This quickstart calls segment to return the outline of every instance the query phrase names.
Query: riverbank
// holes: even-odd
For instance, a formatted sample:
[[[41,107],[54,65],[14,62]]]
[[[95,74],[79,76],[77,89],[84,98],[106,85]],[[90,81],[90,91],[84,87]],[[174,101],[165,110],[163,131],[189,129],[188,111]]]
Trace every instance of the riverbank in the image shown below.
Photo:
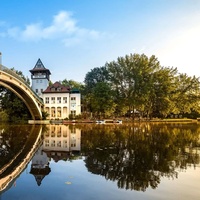
[[[87,119],[83,120],[29,120],[28,123],[31,124],[81,124],[85,123],[88,124],[120,124],[124,123],[147,122],[159,122],[163,123],[168,122],[176,122],[180,123],[185,122],[200,122],[200,118],[194,119],[182,118],[184,119],[178,118],[160,119],[159,118],[149,119],[135,119],[135,120],[128,118],[121,118],[116,120],[111,119],[101,120],[91,120]],[[100,123],[101,122],[103,123]]]

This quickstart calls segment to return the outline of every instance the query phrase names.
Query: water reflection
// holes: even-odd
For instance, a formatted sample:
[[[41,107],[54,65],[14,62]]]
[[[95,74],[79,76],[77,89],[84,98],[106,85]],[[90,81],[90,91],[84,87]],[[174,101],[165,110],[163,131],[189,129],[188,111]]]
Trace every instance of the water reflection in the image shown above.
[[[117,126],[113,127],[105,126],[102,128],[97,127],[95,128],[85,128],[82,132],[82,141],[83,145],[82,148],[87,156],[85,160],[86,165],[89,171],[95,174],[99,174],[103,176],[108,180],[117,182],[118,187],[128,189],[140,191],[144,191],[149,187],[155,189],[161,181],[161,177],[177,178],[179,170],[186,170],[188,166],[194,166],[199,165],[199,152],[200,142],[199,138],[200,128],[197,124],[190,125],[186,124],[164,124],[166,125],[160,124],[141,124],[137,126]]]
[[[28,163],[31,159],[37,149],[38,145],[41,141],[41,133],[42,127],[40,126],[13,126],[1,125],[0,128],[0,193],[6,189],[8,189],[19,175],[26,167]]]
[[[77,128],[74,127],[76,126],[54,125],[48,125],[44,131],[43,138],[43,142],[42,144],[34,156],[32,160],[30,173],[35,176],[34,177],[39,187],[40,186],[44,177],[50,173],[51,171],[49,164],[50,160],[53,159],[56,163],[60,160],[66,160],[64,161],[75,159],[79,156],[81,147],[80,140],[81,142],[81,130]]]
[[[149,187],[156,189],[162,180],[162,176],[174,179],[178,177],[179,172],[185,170],[192,165],[194,167],[199,166],[200,140],[199,136],[200,128],[199,124],[144,124],[126,125],[122,125],[49,125],[44,127],[38,126],[0,126],[0,192],[9,188],[18,175],[24,170],[26,165],[31,161],[30,175],[34,176],[38,186],[40,186],[44,178],[51,173],[51,161],[57,163],[60,161],[70,161],[76,159],[84,159],[85,165],[89,172],[100,175],[111,181],[116,182],[119,188],[130,190],[144,191]]]

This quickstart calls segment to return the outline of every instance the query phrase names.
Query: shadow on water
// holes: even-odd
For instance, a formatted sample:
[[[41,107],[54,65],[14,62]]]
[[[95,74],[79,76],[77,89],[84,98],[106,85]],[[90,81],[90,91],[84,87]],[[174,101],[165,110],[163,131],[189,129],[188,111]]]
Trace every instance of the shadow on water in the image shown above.
[[[67,125],[48,125],[44,127],[38,126],[0,126],[0,194],[7,189],[25,168],[31,159],[31,169],[30,174],[33,174],[39,187],[44,177],[48,175],[51,171],[48,160],[52,159],[56,162],[61,160],[68,161],[76,159],[84,158],[85,165],[90,173],[101,175],[107,180],[115,182],[119,188],[130,190],[144,191],[149,187],[156,189],[161,182],[162,177],[167,177],[173,179],[178,178],[178,172],[186,170],[191,166],[195,167],[199,165],[200,141],[199,135],[200,131],[200,124],[162,124],[157,123],[153,124],[146,123],[130,125],[126,124],[116,125]],[[40,164],[37,163],[40,159]]]

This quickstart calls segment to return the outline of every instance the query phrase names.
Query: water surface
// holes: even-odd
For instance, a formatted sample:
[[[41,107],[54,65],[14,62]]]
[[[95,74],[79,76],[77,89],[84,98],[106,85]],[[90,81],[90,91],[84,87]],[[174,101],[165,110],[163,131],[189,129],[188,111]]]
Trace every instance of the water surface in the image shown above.
[[[200,125],[196,123],[187,123],[181,124],[177,123],[153,124],[145,123],[143,124],[93,125],[72,125],[22,126],[0,125],[0,200],[7,200],[17,199],[21,200],[34,199],[49,200],[53,199],[60,200],[68,199],[81,200],[91,199],[98,200],[109,199],[113,200],[146,199],[150,200],[161,199],[171,200],[180,199],[199,199],[200,195],[200,170],[199,165],[200,147]]]

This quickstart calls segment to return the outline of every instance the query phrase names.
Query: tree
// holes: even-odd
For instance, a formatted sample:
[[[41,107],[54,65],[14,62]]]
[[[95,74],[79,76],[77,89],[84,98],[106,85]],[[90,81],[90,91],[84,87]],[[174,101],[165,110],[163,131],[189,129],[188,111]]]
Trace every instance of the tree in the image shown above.
[[[86,75],[84,80],[85,86],[85,88],[87,92],[91,92],[94,87],[95,87],[97,83],[104,82],[108,82],[109,78],[109,74],[107,69],[106,66],[102,66],[104,67],[97,67],[93,69],[89,72]]]
[[[113,100],[112,90],[111,89],[108,83],[100,82],[99,83],[98,82],[94,88],[94,92],[93,90],[91,105],[93,112],[96,112],[101,119],[101,116],[105,117],[106,116],[111,116],[114,112],[115,108],[115,104]]]
[[[190,113],[193,111],[195,111],[200,112],[200,108],[199,101],[200,100],[199,93],[199,85],[200,87],[199,79],[194,76],[192,77],[190,77],[185,74],[178,74],[180,75],[176,77],[176,87],[175,94],[172,100],[173,100],[174,103],[176,108],[176,112],[177,114],[182,113]]]
[[[106,67],[104,67],[106,66],[97,68],[99,67],[93,69],[89,72],[86,75],[84,80],[85,86],[84,84],[84,89],[82,92],[83,96],[82,101],[84,109],[84,111],[89,112],[91,116],[92,114],[92,112],[96,112],[96,110],[94,110],[94,102],[93,102],[95,94],[94,96],[94,92],[95,88],[96,87],[98,83],[108,83],[109,79],[109,75]],[[97,86],[96,90],[98,88]]]
[[[60,81],[62,85],[70,87],[72,89],[78,89],[81,93],[83,91],[84,87],[82,83],[72,80],[63,79],[65,80],[61,81]]]
[[[86,74],[85,80],[84,103],[90,112],[95,112],[95,106],[96,99],[93,97],[98,94],[95,94],[99,83],[104,83],[108,84],[110,88],[113,102],[115,106],[111,106],[114,111],[115,115],[120,116],[124,115],[126,113],[133,113],[133,119],[135,112],[132,111],[138,110],[141,116],[150,117],[159,117],[163,118],[169,116],[171,113],[176,114],[186,114],[193,112],[197,117],[197,113],[200,113],[199,98],[199,79],[195,77],[190,77],[185,74],[178,74],[177,68],[169,67],[162,67],[157,58],[153,55],[149,57],[143,54],[131,54],[124,57],[118,57],[116,61],[106,63],[104,67],[95,68]]]
[[[7,89],[2,86],[0,86],[0,97],[1,107],[2,111],[7,114],[9,122],[10,121],[15,122],[19,120],[27,120],[31,118],[31,115],[28,109],[25,104],[16,94],[11,91]],[[30,81],[29,78],[26,78],[21,71],[17,71],[12,68],[11,70],[21,77],[26,84],[30,85]]]
[[[119,56],[116,62],[107,63],[107,68],[109,72],[110,78],[112,84],[112,88],[116,91],[117,96],[116,99],[120,104],[120,108],[125,108],[130,111],[135,109],[144,110],[144,104],[149,97],[151,93],[152,86],[153,80],[153,73],[160,69],[160,65],[156,57],[152,55],[149,59],[146,55],[133,54],[125,55],[125,58]]]
[[[30,79],[29,78],[24,76],[22,72],[23,71],[16,70],[13,68],[10,69],[17,74],[23,81],[25,81],[26,84],[30,85]]]
[[[5,89],[4,90],[4,94],[0,96],[1,106],[2,109],[8,116],[9,121],[15,122],[19,120],[27,120],[31,118],[31,115],[28,109],[25,104],[16,94],[9,90]]]
[[[175,78],[177,74],[177,69],[171,68],[166,68],[162,67],[157,71],[153,73],[152,80],[150,88],[149,96],[144,103],[144,111],[148,118],[149,116],[154,117],[166,117],[169,113],[174,111],[175,107],[172,98],[175,94],[174,92],[176,89]]]

